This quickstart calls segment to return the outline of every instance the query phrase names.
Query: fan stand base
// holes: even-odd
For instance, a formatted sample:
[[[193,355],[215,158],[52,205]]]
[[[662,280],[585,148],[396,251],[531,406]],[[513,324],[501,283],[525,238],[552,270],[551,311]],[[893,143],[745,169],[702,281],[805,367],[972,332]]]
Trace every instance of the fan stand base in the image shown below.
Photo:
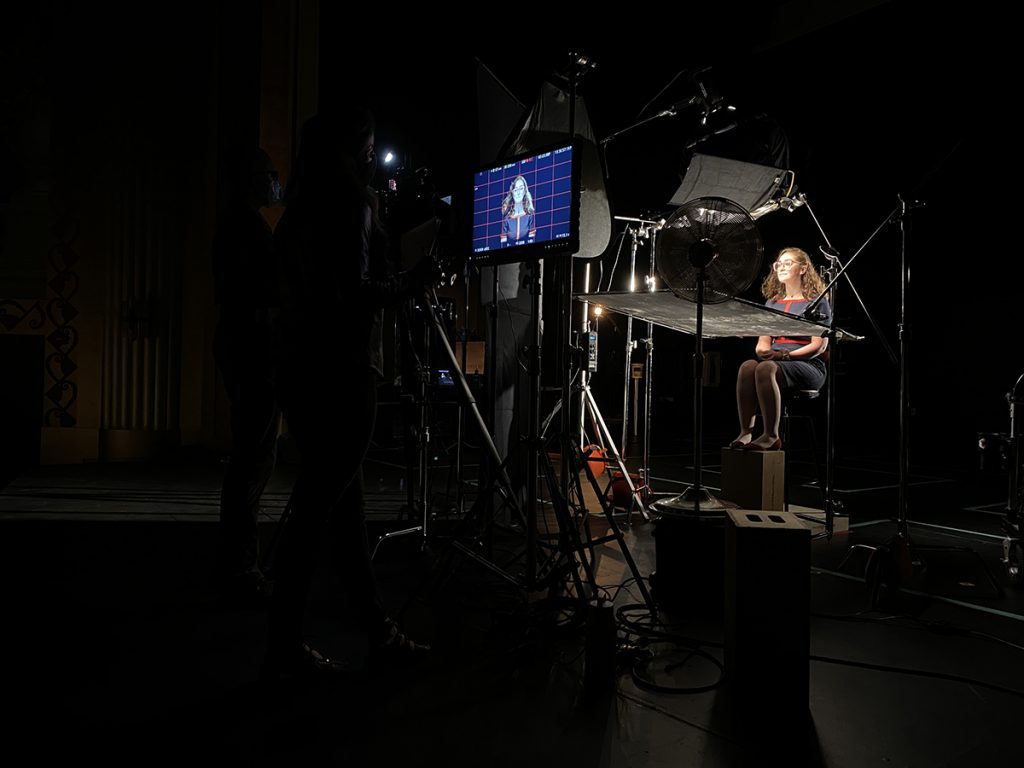
[[[703,487],[690,486],[680,495],[667,499],[654,502],[651,507],[657,511],[668,514],[724,514],[726,509],[738,507],[737,505],[719,500]]]

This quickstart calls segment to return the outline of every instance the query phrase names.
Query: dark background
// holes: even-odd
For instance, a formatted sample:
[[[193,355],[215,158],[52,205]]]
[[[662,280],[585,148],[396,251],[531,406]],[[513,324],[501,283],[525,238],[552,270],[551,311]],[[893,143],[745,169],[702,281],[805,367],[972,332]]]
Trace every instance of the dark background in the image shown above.
[[[596,136],[604,137],[633,123],[647,104],[648,115],[690,95],[684,76],[658,96],[677,74],[708,68],[722,97],[743,119],[762,114],[784,135],[800,192],[807,194],[825,232],[845,260],[859,254],[848,274],[865,304],[862,309],[844,280],[836,297],[838,325],[865,339],[843,344],[837,384],[837,448],[839,459],[871,456],[894,469],[898,446],[899,377],[867,315],[898,354],[900,315],[909,318],[913,467],[970,473],[977,468],[976,434],[1008,430],[1005,395],[1021,371],[1016,349],[1015,212],[1007,190],[1013,150],[1000,127],[1009,123],[1005,72],[995,65],[1002,43],[992,23],[964,11],[954,17],[901,2],[841,4],[825,10],[793,2],[760,4],[753,10],[713,11],[681,7],[651,16],[594,16],[588,23],[605,33],[581,38],[545,30],[514,40],[481,31],[493,28],[480,19],[469,33],[462,20],[446,22],[442,9],[386,20],[384,8],[357,12],[329,3],[320,8],[320,103],[349,98],[369,105],[378,117],[377,147],[398,146],[410,168],[428,168],[440,194],[465,195],[480,157],[479,128],[490,116],[478,114],[477,80],[481,64],[527,108],[534,103],[542,80],[564,68],[569,50],[584,52],[597,64],[580,85]],[[211,67],[229,68],[256,44],[260,28],[238,3],[138,9],[81,9],[55,2],[15,13],[8,29],[8,119],[43,91],[54,104],[53,162],[79,199],[95,200],[119,169],[144,157],[172,172],[164,203],[171,216],[213,206],[206,183],[216,155],[195,136],[215,108],[239,124],[246,122],[241,94],[205,87]],[[614,215],[664,214],[689,155],[681,148],[697,128],[697,115],[683,111],[628,132],[608,145],[608,191]],[[691,430],[690,338],[656,330],[655,438],[686,441]],[[732,381],[753,342],[721,339],[707,344],[722,357],[721,383],[706,392],[706,435],[713,446],[733,432]],[[806,210],[773,213],[759,222],[768,259],[784,245],[798,245],[819,258],[823,237]],[[620,410],[623,321],[601,323],[601,368],[593,384],[607,416]],[[883,224],[898,207],[900,196],[925,204],[912,213],[912,234],[903,253],[899,226]],[[707,153],[734,156],[743,153],[743,127],[704,146]],[[182,280],[205,280],[199,257],[182,261]],[[603,263],[607,282],[620,229],[617,225]],[[220,46],[217,61],[199,55],[211,38]],[[480,318],[471,315],[469,333],[481,338]],[[904,257],[912,267],[907,287],[900,267]],[[758,299],[756,282],[743,296]],[[625,280],[621,262],[614,287]]]

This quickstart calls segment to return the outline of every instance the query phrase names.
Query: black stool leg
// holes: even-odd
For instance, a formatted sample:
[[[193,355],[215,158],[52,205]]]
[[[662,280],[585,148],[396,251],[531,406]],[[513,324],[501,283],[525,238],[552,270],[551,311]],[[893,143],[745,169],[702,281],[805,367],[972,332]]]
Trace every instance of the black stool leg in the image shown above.
[[[781,428],[782,448],[784,452],[784,510],[789,512],[789,481],[790,475],[789,471],[790,431],[790,415],[786,406],[783,406],[780,418],[781,424]]]
[[[826,506],[826,495],[825,484],[823,480],[824,476],[819,458],[817,447],[818,443],[816,436],[816,431],[813,418],[808,417],[807,421],[811,438],[812,453],[815,465],[819,491],[822,502],[822,509],[824,510]]]

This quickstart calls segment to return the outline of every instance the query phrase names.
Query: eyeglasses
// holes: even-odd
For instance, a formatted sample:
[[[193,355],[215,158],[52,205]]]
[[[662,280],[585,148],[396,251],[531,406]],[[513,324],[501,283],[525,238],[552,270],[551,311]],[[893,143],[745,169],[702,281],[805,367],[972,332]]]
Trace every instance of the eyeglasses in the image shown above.
[[[785,268],[787,269],[792,267],[798,263],[792,260],[784,260],[782,261],[777,261],[773,264],[773,268],[777,270]]]

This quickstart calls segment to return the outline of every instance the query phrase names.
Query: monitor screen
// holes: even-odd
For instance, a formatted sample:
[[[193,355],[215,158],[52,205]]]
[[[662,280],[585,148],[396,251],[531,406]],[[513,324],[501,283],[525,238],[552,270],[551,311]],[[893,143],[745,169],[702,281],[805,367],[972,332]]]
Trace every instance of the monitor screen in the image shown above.
[[[513,157],[502,159],[476,171],[473,183],[473,222],[470,261],[491,264],[524,261],[557,252],[573,252],[578,249],[580,192],[579,177],[579,152],[569,140],[561,144],[533,150]]]

